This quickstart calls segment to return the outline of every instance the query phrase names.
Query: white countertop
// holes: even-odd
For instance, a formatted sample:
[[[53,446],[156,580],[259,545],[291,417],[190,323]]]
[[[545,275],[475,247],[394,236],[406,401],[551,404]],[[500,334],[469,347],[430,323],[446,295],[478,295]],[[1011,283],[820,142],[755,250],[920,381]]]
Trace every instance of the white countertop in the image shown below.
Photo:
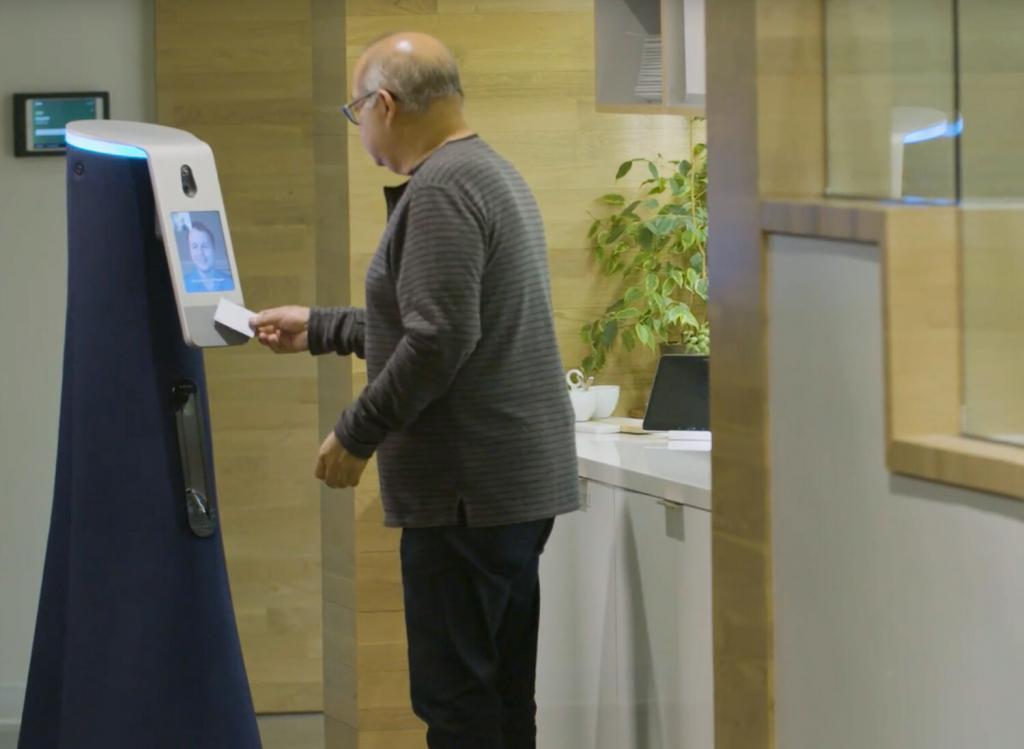
[[[576,441],[580,477],[623,488],[634,492],[709,511],[711,507],[711,442],[669,441],[665,436],[620,434],[591,434],[576,432]]]

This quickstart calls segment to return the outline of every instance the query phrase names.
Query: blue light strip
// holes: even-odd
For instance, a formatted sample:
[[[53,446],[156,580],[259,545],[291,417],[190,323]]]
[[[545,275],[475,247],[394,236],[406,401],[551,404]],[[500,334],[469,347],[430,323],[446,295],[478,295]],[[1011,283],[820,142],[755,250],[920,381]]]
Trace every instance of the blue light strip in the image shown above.
[[[145,151],[137,147],[97,140],[70,133],[65,136],[66,143],[70,146],[84,150],[108,155],[140,159],[147,159],[148,157]]]
[[[910,132],[905,135],[902,142],[905,144],[910,144],[919,143],[940,138],[950,138],[959,136],[963,132],[964,126],[964,121],[962,115],[954,122],[943,122],[936,125]]]

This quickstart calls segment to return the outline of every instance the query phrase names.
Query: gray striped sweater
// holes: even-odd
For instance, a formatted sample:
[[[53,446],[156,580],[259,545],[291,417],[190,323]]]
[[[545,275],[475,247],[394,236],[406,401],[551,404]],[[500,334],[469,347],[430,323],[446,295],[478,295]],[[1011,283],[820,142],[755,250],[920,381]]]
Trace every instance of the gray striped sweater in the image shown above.
[[[404,527],[456,525],[461,509],[469,526],[508,524],[552,517],[579,508],[572,411],[564,383],[554,329],[545,239],[539,210],[529,188],[517,171],[477,136],[450,142],[431,155],[402,187],[386,189],[389,212],[387,225],[366,276],[366,308],[313,309],[310,317],[310,352],[365,355],[370,383],[342,414],[334,431],[347,450],[361,457],[377,454],[386,525]]]

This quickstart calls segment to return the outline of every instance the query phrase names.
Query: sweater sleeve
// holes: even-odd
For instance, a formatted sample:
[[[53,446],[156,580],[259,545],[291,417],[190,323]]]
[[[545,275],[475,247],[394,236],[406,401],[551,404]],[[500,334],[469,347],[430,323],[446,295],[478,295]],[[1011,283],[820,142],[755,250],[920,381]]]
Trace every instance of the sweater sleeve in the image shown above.
[[[339,419],[335,431],[341,443],[354,455],[368,458],[388,434],[412,423],[421,412],[446,393],[461,367],[475,349],[481,336],[480,297],[487,246],[483,223],[468,198],[440,185],[423,185],[410,194],[400,240],[395,243],[391,262],[403,332],[397,347],[381,371]]]
[[[332,352],[342,355],[354,354],[360,358],[365,358],[364,336],[365,320],[365,310],[346,306],[336,308],[311,308],[308,329],[308,339],[310,354],[317,355]]]

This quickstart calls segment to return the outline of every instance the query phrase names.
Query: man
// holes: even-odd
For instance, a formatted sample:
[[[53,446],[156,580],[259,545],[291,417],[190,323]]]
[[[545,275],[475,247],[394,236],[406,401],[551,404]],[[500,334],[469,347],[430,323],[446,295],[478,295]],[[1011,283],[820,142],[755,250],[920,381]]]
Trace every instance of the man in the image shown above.
[[[366,277],[366,309],[284,307],[261,312],[252,319],[260,341],[276,352],[353,353],[367,359],[369,383],[321,446],[315,474],[330,487],[356,486],[371,454],[377,454],[386,525],[403,528],[401,550],[413,709],[427,723],[430,748],[511,749],[535,746],[535,669],[539,608],[538,561],[556,515],[579,508],[572,414],[555,339],[542,221],[536,203],[520,175],[465,124],[459,71],[452,55],[436,38],[405,32],[376,41],[364,54],[355,69],[353,99],[343,110],[360,131],[362,142],[377,164],[410,178],[403,186],[386,190],[390,218]]]

